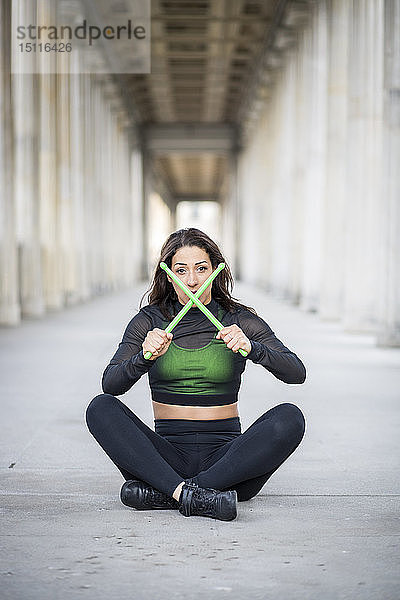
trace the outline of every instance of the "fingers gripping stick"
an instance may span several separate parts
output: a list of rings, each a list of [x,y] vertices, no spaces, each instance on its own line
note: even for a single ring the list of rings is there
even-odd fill
[[[175,282],[185,293],[192,301],[207,317],[216,327],[220,331],[224,326],[200,301],[197,296],[199,289],[195,296],[180,279],[169,268],[165,263],[161,262],[160,265],[161,268],[166,271]],[[240,354],[245,357],[249,354],[243,349],[239,349]]]
[[[217,267],[197,291],[194,297],[199,298],[204,291],[212,282],[221,270],[225,268],[225,263],[220,263]],[[171,322],[165,329],[167,333],[171,331],[179,322],[188,311],[194,303],[191,298],[187,303],[179,312]],[[149,351],[145,353],[144,358],[147,359],[151,358],[152,352]],[[172,271],[171,271],[173,279],[180,281]],[[159,265],[165,270],[163,264],[168,269],[164,262]]]

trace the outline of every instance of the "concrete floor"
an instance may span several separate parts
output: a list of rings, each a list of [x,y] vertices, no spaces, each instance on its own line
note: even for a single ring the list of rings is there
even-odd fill
[[[144,288],[107,297],[9,329],[0,329],[1,373],[1,502],[2,524],[0,598],[9,600],[105,599],[123,597],[164,600],[209,598],[397,600],[400,596],[399,541],[400,526],[399,437],[400,405],[400,349],[377,349],[371,336],[344,334],[340,325],[321,322],[317,315],[305,314],[242,284],[235,288],[235,296],[255,307],[279,338],[302,358],[309,375],[304,385],[286,385],[249,360],[240,395],[240,409],[243,431],[266,409],[285,400],[299,405],[307,419],[307,432],[301,445],[252,501],[239,504],[238,519],[228,523],[200,517],[185,518],[175,511],[135,511],[120,504],[118,493],[124,479],[86,429],[84,414],[89,400],[100,392],[101,375],[137,306]],[[147,378],[143,378],[121,399],[151,427],[153,423]]]

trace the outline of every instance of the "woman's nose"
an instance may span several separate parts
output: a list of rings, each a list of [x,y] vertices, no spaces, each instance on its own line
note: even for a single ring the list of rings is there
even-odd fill
[[[197,275],[196,273],[189,273],[187,281],[187,285],[189,286],[193,286],[197,285],[198,282]]]

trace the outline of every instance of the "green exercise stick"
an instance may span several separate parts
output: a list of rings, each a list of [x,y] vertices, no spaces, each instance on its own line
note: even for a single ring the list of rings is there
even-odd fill
[[[190,298],[184,307],[183,307],[171,322],[165,329],[167,333],[171,331],[179,322],[188,311],[194,303]],[[215,278],[221,270],[225,268],[225,263],[220,263],[217,267],[197,291],[195,295],[198,299],[205,290]],[[151,358],[153,352],[147,351],[144,356],[145,360]]]
[[[161,268],[166,271],[175,282],[198,307],[220,331],[224,326],[198,299],[187,287],[169,268],[163,261],[159,264]],[[249,354],[243,349],[239,349],[240,354],[245,357]]]

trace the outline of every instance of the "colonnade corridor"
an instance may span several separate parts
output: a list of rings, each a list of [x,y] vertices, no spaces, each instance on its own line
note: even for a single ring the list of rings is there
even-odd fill
[[[8,547],[2,561],[2,597],[7,599],[114,598],[131,596],[139,600],[151,598],[276,598],[313,600],[342,598],[361,599],[396,598],[399,587],[398,554],[398,524],[400,489],[397,473],[399,452],[397,393],[400,383],[399,350],[375,347],[372,335],[347,334],[335,323],[321,322],[315,314],[299,311],[244,283],[235,286],[236,297],[255,308],[285,344],[299,355],[308,370],[304,385],[285,385],[260,366],[247,361],[239,403],[243,431],[261,414],[276,404],[290,401],[301,408],[308,424],[303,442],[252,500],[239,504],[237,519],[228,523],[200,517],[185,518],[175,511],[136,511],[123,506],[119,499],[122,476],[87,430],[83,416],[90,399],[101,392],[100,376],[119,342],[124,326],[136,309],[144,287],[106,296],[3,332],[0,341],[3,364],[1,382],[3,434],[1,448],[3,535]],[[150,426],[154,426],[147,376],[143,377],[120,399]]]
[[[400,371],[400,0],[23,0],[0,1],[0,375],[2,557],[0,600],[107,600],[122,597],[137,600],[257,599],[262,600],[398,600],[400,596],[399,541]],[[308,372],[304,384],[287,385],[248,359],[238,404],[243,431],[272,406],[288,402],[302,409],[307,425],[303,442],[251,501],[238,503],[238,517],[229,523],[200,517],[185,518],[176,511],[135,511],[120,503],[121,475],[88,430],[84,413],[92,398],[101,393],[101,377],[142,297],[152,284],[162,245],[172,233],[192,227],[202,230],[218,245],[235,281],[233,297],[257,310],[282,342],[301,358]],[[147,374],[120,399],[148,425],[154,428]],[[51,33],[71,35],[70,53],[53,52],[48,45],[27,36]],[[134,21],[141,34],[136,40],[129,38]],[[97,27],[100,39],[85,36]]]

